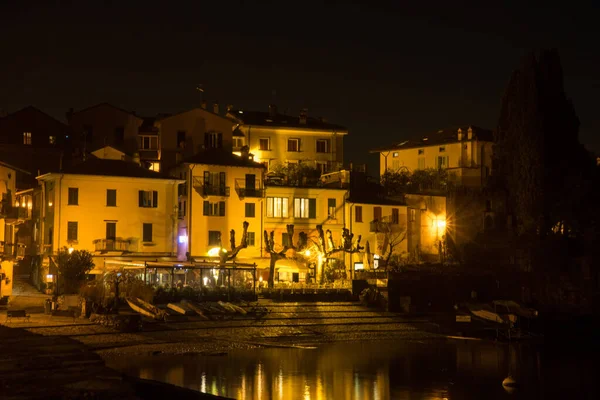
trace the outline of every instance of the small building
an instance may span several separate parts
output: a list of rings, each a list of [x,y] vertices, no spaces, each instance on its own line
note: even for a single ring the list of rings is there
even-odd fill
[[[404,169],[411,173],[416,170],[435,169],[445,169],[455,185],[470,187],[482,187],[492,170],[493,131],[473,126],[467,126],[455,129],[448,129],[417,136],[411,139],[370,151],[380,155],[380,176],[389,170],[398,172]]]

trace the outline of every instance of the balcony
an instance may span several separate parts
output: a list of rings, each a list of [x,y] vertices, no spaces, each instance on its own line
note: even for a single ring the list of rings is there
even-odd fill
[[[1,216],[5,218],[7,223],[12,224],[25,221],[31,218],[32,214],[32,210],[26,207],[15,207],[7,204],[3,204],[2,210],[0,212]]]
[[[255,181],[255,185],[252,187],[246,187],[246,179],[236,179],[235,185],[235,189],[239,197],[242,198],[248,197],[255,198],[260,198],[265,197],[265,190],[262,186],[259,180]]]
[[[203,179],[199,178],[194,178],[193,183],[194,188],[202,197],[213,196],[230,197],[230,186],[212,185],[205,185]]]
[[[95,251],[104,252],[113,251],[117,251],[124,252],[129,250],[129,241],[123,239],[118,238],[114,239],[99,239],[92,241],[95,246]]]
[[[16,244],[3,242],[0,242],[0,253],[4,254],[7,257],[13,257],[19,260],[24,259],[26,246],[20,243]]]

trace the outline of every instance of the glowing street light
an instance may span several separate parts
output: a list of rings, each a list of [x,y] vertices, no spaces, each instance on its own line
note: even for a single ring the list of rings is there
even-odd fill
[[[68,253],[71,254],[73,253],[74,249],[75,248],[71,247],[68,249]]]
[[[310,250],[306,249],[308,250],[305,250],[304,254],[306,257],[310,257],[311,254]]]

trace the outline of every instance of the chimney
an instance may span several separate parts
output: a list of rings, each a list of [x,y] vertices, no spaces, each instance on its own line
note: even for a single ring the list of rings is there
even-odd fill
[[[471,127],[469,127],[467,132],[468,134],[468,140],[472,140],[473,138],[473,131]]]
[[[463,133],[461,128],[459,128],[458,131],[458,141],[462,141],[463,139]]]
[[[137,164],[139,166],[141,166],[140,156],[138,152],[135,152],[133,155],[133,162]]]
[[[201,104],[201,108],[206,110],[207,106],[207,105],[206,101],[202,101]]]
[[[270,105],[269,106],[269,113],[270,117],[275,117],[277,114],[277,106],[272,104]]]
[[[299,123],[304,125],[307,124],[307,113],[309,111],[305,108],[303,108],[300,113],[299,119]]]
[[[219,106],[218,101],[215,100],[213,103],[213,111],[215,114],[219,114]]]

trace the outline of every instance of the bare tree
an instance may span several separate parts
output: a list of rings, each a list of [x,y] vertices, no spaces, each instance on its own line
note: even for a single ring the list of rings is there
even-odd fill
[[[365,247],[360,245],[361,239],[361,235],[358,235],[357,240],[354,242],[354,234],[350,232],[348,228],[343,228],[342,233],[342,240],[340,245],[336,246],[333,239],[331,230],[324,231],[322,225],[317,225],[317,238],[315,242],[319,255],[316,273],[321,284],[325,281],[324,270],[325,272],[324,265],[327,259],[332,255],[336,253],[341,252],[352,254],[361,252]]]
[[[294,227],[293,223],[286,226],[288,238],[287,244],[286,242],[280,251],[275,251],[274,230],[269,233],[265,230],[264,232],[265,246],[265,251],[270,254],[270,261],[268,285],[269,288],[273,288],[274,282],[275,265],[279,260],[288,258],[287,253],[290,249],[295,250],[298,248],[302,249],[306,244],[306,234],[302,233],[300,234],[299,247],[293,246]]]
[[[247,248],[247,235],[249,224],[246,220],[243,223],[243,231],[241,240],[239,246],[236,246],[235,230],[232,229],[230,232],[230,247],[232,251],[228,252],[221,246],[221,238],[219,237],[220,248],[219,255],[221,264],[224,264],[228,261],[235,259],[238,253],[243,249]]]
[[[384,244],[383,248],[385,256],[384,261],[384,265],[386,269],[387,269],[395,248],[399,246],[406,239],[407,235],[407,225],[394,225],[388,224],[384,233]],[[399,227],[395,229],[394,227]]]

